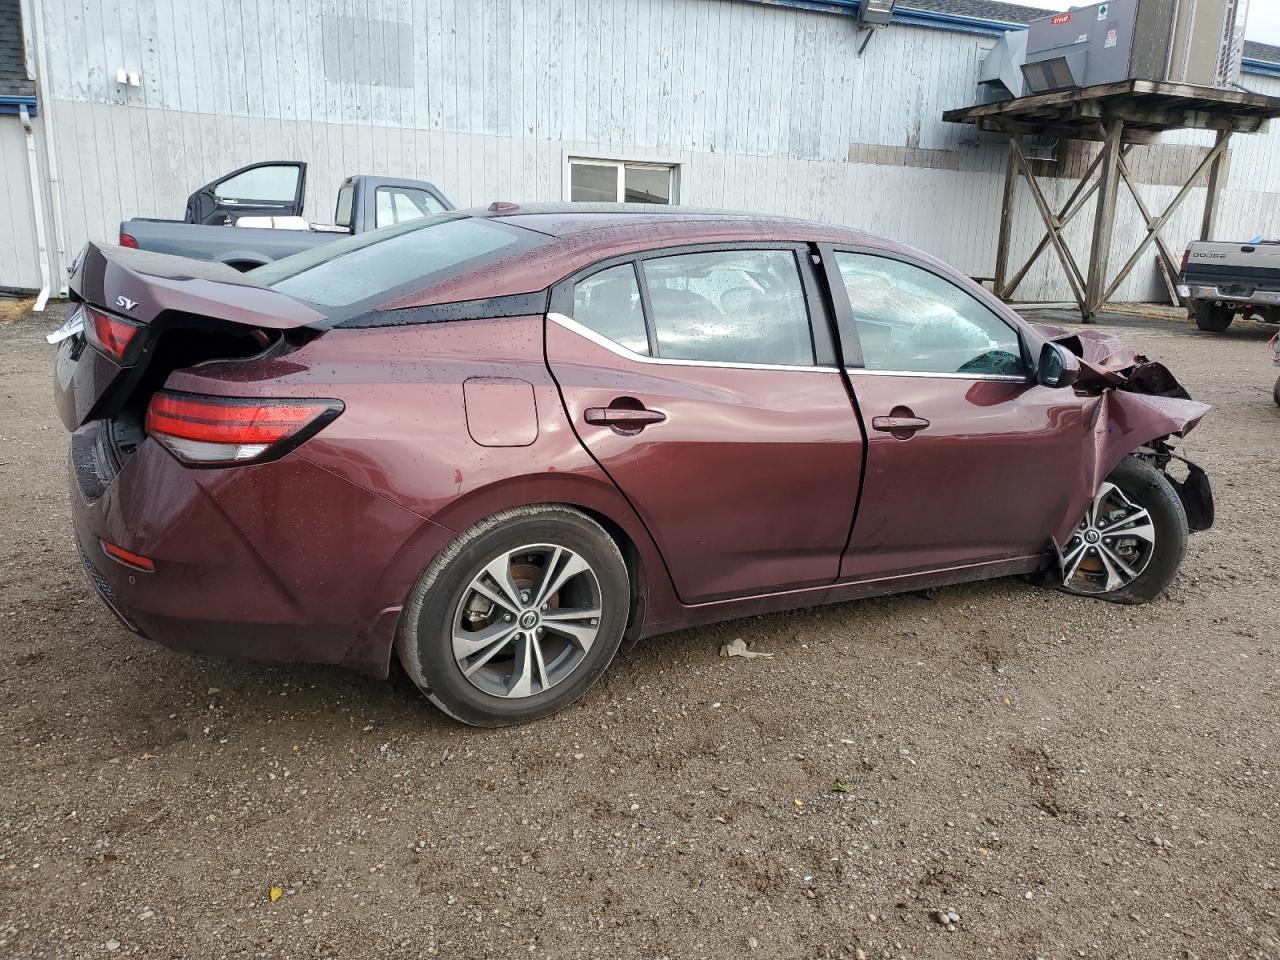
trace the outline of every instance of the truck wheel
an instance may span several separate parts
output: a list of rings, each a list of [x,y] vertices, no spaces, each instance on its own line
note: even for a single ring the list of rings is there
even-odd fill
[[[1132,456],[1119,463],[1103,483],[1063,550],[1063,590],[1122,604],[1146,603],[1158,597],[1173,579],[1185,555],[1188,538],[1188,522],[1182,502],[1164,474],[1147,463]]]
[[[1199,329],[1206,332],[1224,332],[1231,324],[1235,315],[1234,311],[1228,307],[1199,302],[1194,305],[1193,310],[1196,324]]]
[[[1280,378],[1278,378],[1273,388],[1273,398],[1276,404],[1280,406]]]

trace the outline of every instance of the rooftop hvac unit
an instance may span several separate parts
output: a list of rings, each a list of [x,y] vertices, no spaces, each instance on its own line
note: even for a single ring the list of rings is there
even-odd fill
[[[983,102],[989,102],[1022,96],[1024,91],[1024,81],[1021,67],[1026,60],[1028,35],[1026,30],[1007,31],[987,55],[981,66],[979,83]]]
[[[1028,27],[1026,63],[1021,66],[1027,94],[1138,79],[1173,82],[1213,87],[1230,87],[1239,81],[1248,0],[1109,0],[1033,21]]]

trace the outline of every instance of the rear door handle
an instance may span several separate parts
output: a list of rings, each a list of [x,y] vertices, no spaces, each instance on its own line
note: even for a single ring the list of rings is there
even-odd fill
[[[648,425],[665,421],[667,415],[655,410],[612,407],[592,407],[585,411],[584,418],[587,423],[615,427],[623,429],[638,429]]]

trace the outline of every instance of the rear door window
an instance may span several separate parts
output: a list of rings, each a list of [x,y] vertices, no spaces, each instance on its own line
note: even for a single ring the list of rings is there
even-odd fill
[[[815,354],[804,290],[794,252],[788,249],[730,250],[673,255],[646,260],[643,265],[659,356],[663,358],[717,362],[814,366]]]
[[[573,319],[597,333],[637,354],[648,355],[650,351],[640,292],[633,263],[627,263],[598,272],[574,286]]]

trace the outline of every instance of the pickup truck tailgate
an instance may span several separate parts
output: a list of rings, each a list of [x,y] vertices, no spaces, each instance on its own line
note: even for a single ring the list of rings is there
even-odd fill
[[[1218,242],[1199,242],[1189,248],[1183,281],[1189,285],[1231,288],[1222,290],[1225,295],[1250,296],[1259,288],[1280,291],[1280,243],[1245,244]]]

